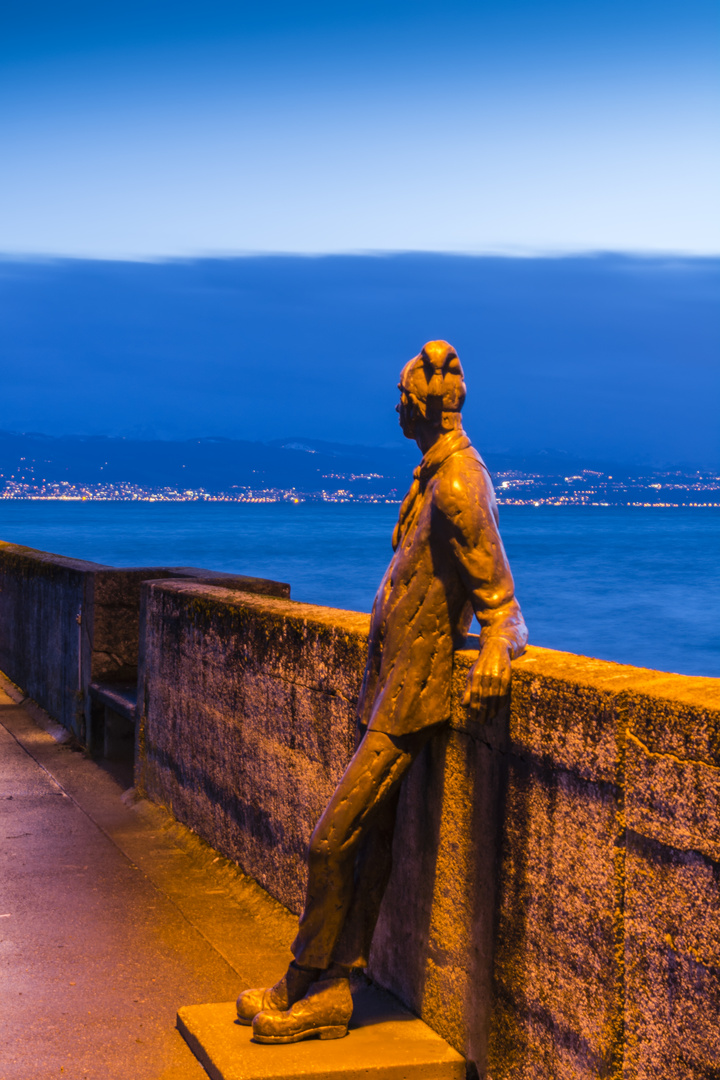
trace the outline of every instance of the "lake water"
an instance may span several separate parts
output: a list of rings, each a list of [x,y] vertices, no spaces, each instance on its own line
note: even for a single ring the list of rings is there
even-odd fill
[[[502,507],[501,529],[532,643],[635,665],[690,674],[720,676],[720,510],[592,507]],[[0,500],[0,538],[72,557],[114,565],[188,565],[280,579],[292,585],[292,599],[368,611],[391,552],[390,537],[398,505],[372,504],[53,502]]]

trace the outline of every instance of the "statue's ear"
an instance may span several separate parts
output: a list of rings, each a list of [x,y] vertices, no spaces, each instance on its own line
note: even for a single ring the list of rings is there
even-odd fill
[[[442,423],[443,407],[443,394],[438,394],[428,395],[425,411],[425,416],[427,420],[436,425]]]

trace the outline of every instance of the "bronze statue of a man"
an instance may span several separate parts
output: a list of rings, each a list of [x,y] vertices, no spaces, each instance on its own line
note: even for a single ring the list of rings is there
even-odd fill
[[[351,968],[366,965],[372,936],[391,868],[392,840],[401,779],[428,739],[449,720],[452,653],[468,632],[474,611],[481,626],[480,654],[470,674],[464,704],[484,720],[510,690],[511,660],[521,653],[528,638],[498,528],[498,514],[491,480],[483,461],[463,431],[460,415],[466,392],[462,368],[456,352],[446,341],[431,341],[401,371],[399,417],[404,436],[415,440],[424,455],[401,507],[393,538],[394,554],[378,590],[372,613],[367,664],[358,705],[361,741],[310,840],[306,902],[292,950],[295,959],[276,987],[242,992],[237,1003],[239,1021],[252,1025],[255,1040],[265,1043],[294,1042],[312,1036],[335,1038],[345,1035],[352,1012],[349,975]]]

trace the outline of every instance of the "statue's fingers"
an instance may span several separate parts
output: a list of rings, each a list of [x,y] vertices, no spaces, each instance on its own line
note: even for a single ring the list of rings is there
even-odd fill
[[[485,696],[489,698],[496,697],[499,695],[501,685],[499,673],[493,672],[489,675],[485,689]]]

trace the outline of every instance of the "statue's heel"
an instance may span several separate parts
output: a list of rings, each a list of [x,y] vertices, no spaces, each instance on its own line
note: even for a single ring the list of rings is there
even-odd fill
[[[341,1038],[346,1036],[348,1031],[347,1025],[337,1025],[333,1026],[327,1026],[316,1030],[320,1040],[327,1040]]]

